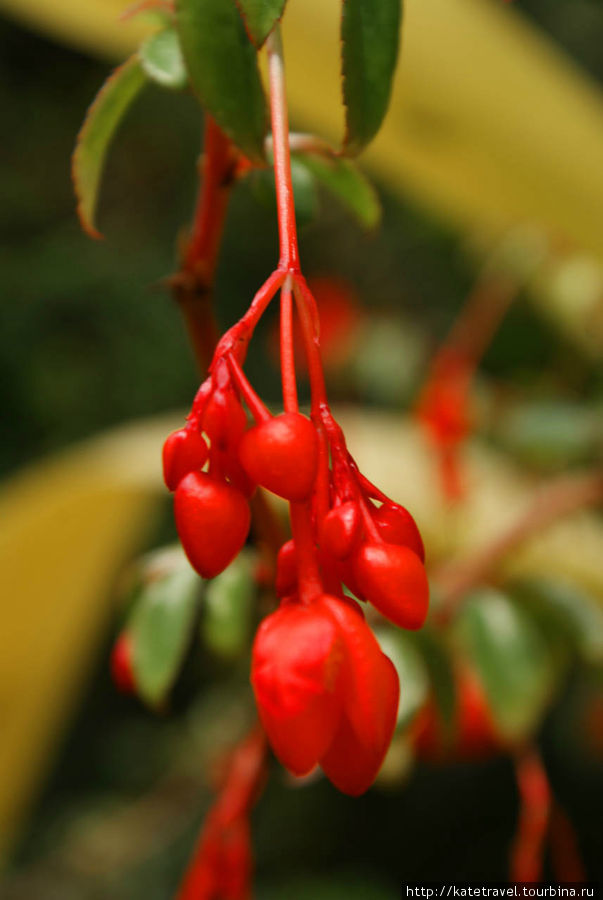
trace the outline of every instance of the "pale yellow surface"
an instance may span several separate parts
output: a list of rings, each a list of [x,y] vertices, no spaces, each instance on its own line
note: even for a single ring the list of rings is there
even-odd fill
[[[390,111],[383,129],[365,156],[366,163],[396,190],[414,196],[459,224],[495,233],[517,222],[535,221],[603,257],[603,103],[598,88],[509,5],[495,0],[407,0],[402,53]],[[298,126],[319,132],[337,142],[341,136],[337,32],[339,3],[334,0],[290,0],[285,18],[286,51],[293,118]],[[121,59],[131,51],[147,26],[140,20],[120,25],[118,15],[129,4],[113,0],[0,0],[0,8],[63,41],[109,59]]]

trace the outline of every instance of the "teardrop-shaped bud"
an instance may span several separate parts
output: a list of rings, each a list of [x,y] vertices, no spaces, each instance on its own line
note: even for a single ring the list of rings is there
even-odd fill
[[[208,455],[208,447],[202,435],[190,428],[182,428],[169,435],[164,444],[162,456],[164,481],[170,491],[174,491],[182,479],[191,472],[201,470],[207,461]]]
[[[353,500],[342,504],[330,510],[325,517],[320,528],[320,546],[334,557],[341,560],[349,556],[359,541],[361,533],[361,518],[358,506]]]
[[[392,738],[396,722],[399,697],[399,681],[394,666],[381,650],[360,609],[356,604],[329,597],[322,597],[320,603],[327,608],[338,624],[345,650],[345,660],[342,674],[343,716],[332,744],[320,763],[328,778],[343,792],[356,796],[367,790],[376,777]]]
[[[429,600],[429,588],[425,569],[421,561],[415,553],[407,547],[386,543],[367,543],[361,547],[354,559],[353,571],[359,587],[365,597],[387,618],[395,624],[403,628],[415,630],[422,626],[427,615]]]
[[[177,529],[184,550],[193,567],[202,577],[211,578],[223,571],[237,555],[245,543],[250,528],[250,511],[246,499],[236,488],[213,479],[205,473],[194,472],[185,477],[180,483],[175,493],[175,517]]]
[[[294,540],[288,540],[280,549],[277,556],[276,569],[275,588],[277,595],[282,598],[290,596],[296,592],[297,588],[298,575],[297,566],[297,559]]]
[[[373,512],[373,518],[384,541],[391,544],[406,546],[413,550],[423,563],[425,560],[425,554],[424,545],[418,528],[413,517],[406,508],[400,505],[391,503],[384,503],[381,507]]]
[[[318,605],[302,606],[297,603],[288,603],[266,618],[258,630],[253,649],[251,679],[261,721],[276,755],[287,769],[297,775],[306,774],[316,765],[332,743],[339,724],[342,703],[341,698],[340,676],[343,654],[338,628],[332,616]]]
[[[207,402],[202,418],[202,426],[213,445],[222,450],[236,450],[247,426],[247,417],[240,401],[232,387],[217,388]]]
[[[284,413],[254,426],[245,433],[240,444],[239,453],[241,462],[251,479],[268,490],[290,501],[301,501],[309,497],[316,477],[318,458],[318,440],[315,427],[310,420],[298,413]]]

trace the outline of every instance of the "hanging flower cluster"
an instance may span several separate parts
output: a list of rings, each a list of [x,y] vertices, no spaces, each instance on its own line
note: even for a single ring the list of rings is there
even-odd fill
[[[175,517],[180,538],[192,566],[206,579],[222,572],[244,546],[251,522],[249,500],[257,485],[289,501],[293,536],[278,552],[275,587],[282,604],[259,628],[253,651],[252,680],[260,716],[276,755],[290,771],[301,776],[319,763],[333,783],[348,794],[360,794],[372,783],[389,745],[396,720],[399,687],[396,672],[377,644],[358,603],[344,592],[344,588],[403,628],[416,629],[423,625],[429,604],[422,540],[409,511],[389,499],[359,472],[326,400],[318,347],[316,306],[301,273],[278,269],[256,295],[247,314],[220,340],[208,377],[197,393],[185,427],[169,436],[164,447],[164,481],[175,494]],[[277,290],[281,290],[281,352],[285,412],[272,416],[242,371],[248,343],[260,317]],[[313,395],[311,419],[298,410],[292,338],[293,296],[303,325]]]
[[[249,500],[258,485],[289,502],[292,537],[277,554],[276,589],[282,605],[262,623],[254,643],[251,678],[261,720],[276,755],[290,771],[300,776],[319,764],[331,781],[345,793],[360,794],[372,784],[391,740],[397,715],[399,687],[397,675],[365,621],[360,605],[343,588],[402,628],[417,629],[424,623],[429,605],[422,539],[409,512],[382,493],[359,471],[328,405],[321,354],[318,307],[300,269],[291,179],[288,130],[282,61],[277,41],[268,44],[272,129],[280,247],[280,264],[256,294],[247,312],[218,342],[207,378],[196,395],[185,427],[168,437],[164,449],[164,481],[175,494],[175,519],[182,545],[193,567],[206,579],[223,571],[245,545],[251,521]],[[249,382],[243,370],[249,342],[264,311],[279,290],[281,295],[280,356],[284,412],[273,417]],[[310,419],[299,412],[295,360],[294,302],[302,336],[311,393]]]

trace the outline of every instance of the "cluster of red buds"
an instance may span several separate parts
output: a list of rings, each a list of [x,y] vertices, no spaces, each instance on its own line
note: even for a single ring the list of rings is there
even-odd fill
[[[276,590],[282,605],[261,624],[253,649],[252,680],[261,719],[276,755],[291,772],[301,776],[319,764],[333,783],[348,794],[360,794],[373,782],[390,742],[396,720],[399,686],[394,666],[381,651],[358,604],[344,589],[373,606],[397,626],[416,630],[423,624],[429,604],[422,539],[409,511],[389,499],[361,474],[325,399],[315,327],[316,306],[302,275],[278,269],[257,294],[245,316],[223,336],[216,350],[208,378],[199,389],[185,427],[169,436],[164,447],[164,475],[167,486],[175,492],[175,519],[181,542],[193,567],[207,579],[225,569],[245,544],[251,521],[249,500],[258,485],[289,502],[293,537],[279,549],[276,568]],[[281,289],[281,318],[284,412],[273,417],[248,381],[242,367],[252,331],[273,295]],[[309,323],[308,363],[313,391],[311,419],[298,411],[292,348],[292,300],[295,295],[302,322]]]
[[[354,796],[365,791],[375,778],[391,740],[397,717],[399,687],[397,674],[390,660],[382,653],[358,603],[347,592],[370,604],[399,627],[418,629],[426,619],[429,595],[421,537],[409,512],[383,494],[360,473],[328,404],[320,348],[320,326],[316,301],[301,272],[294,210],[283,64],[278,39],[267,44],[280,252],[279,265],[254,297],[246,314],[219,339],[207,377],[196,395],[185,427],[168,437],[163,452],[166,485],[175,492],[175,519],[182,545],[193,567],[206,579],[225,569],[245,544],[251,521],[249,501],[257,485],[289,502],[292,539],[279,550],[276,568],[276,591],[282,603],[259,627],[253,650],[251,678],[262,724],[277,757],[295,775],[305,775],[318,764],[339,789]],[[253,388],[243,371],[248,345],[269,302],[281,291],[280,349],[283,413],[273,416]],[[310,419],[299,412],[295,359],[294,301],[302,337],[311,392]]]

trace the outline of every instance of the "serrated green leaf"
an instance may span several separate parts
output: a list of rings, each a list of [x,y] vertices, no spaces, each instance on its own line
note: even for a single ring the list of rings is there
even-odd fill
[[[188,78],[177,33],[174,28],[169,27],[150,36],[141,46],[138,53],[141,64],[148,78],[163,87],[174,90],[180,90],[186,87]]]
[[[528,609],[546,627],[551,628],[568,649],[576,652],[585,663],[597,665],[603,664],[603,610],[593,597],[569,582],[542,578],[521,582],[513,586],[512,591]]]
[[[235,0],[242,12],[246,27],[250,37],[257,48],[261,47],[272,30],[283,14],[286,0]]]
[[[341,30],[342,49],[343,96],[346,109],[346,132],[344,146],[346,153],[353,155],[361,151],[372,139],[379,129],[388,107],[398,54],[401,13],[401,0],[344,0]]]
[[[430,690],[430,680],[426,664],[413,638],[397,629],[383,627],[375,630],[376,636],[383,652],[391,659],[398,674],[400,685],[400,697],[397,721],[397,728],[401,730],[407,727],[427,700]]]
[[[264,138],[267,122],[265,99],[258,68],[256,51],[248,38],[242,18],[234,0],[176,0],[176,20],[185,62],[192,85],[202,104],[236,145],[251,159],[258,161],[264,160]]]
[[[100,238],[101,235],[95,226],[95,216],[99,187],[107,152],[113,137],[125,113],[146,82],[146,76],[137,56],[133,56],[115,70],[106,81],[88,110],[83,124],[78,135],[72,159],[72,178],[78,203],[77,210],[82,227],[91,237]]]
[[[242,553],[224,572],[208,582],[205,594],[200,628],[202,640],[213,653],[227,660],[235,658],[243,653],[249,643],[252,621],[255,586],[253,575],[253,558],[250,554]]]
[[[128,629],[132,636],[133,648],[133,670],[138,691],[143,699],[153,706],[161,705],[166,698],[177,676],[192,634],[203,582],[185,562],[180,568],[156,579],[141,589]]]
[[[346,207],[365,228],[377,227],[381,217],[381,206],[375,190],[366,177],[352,161],[336,157],[331,159],[315,154],[299,154],[294,157],[299,163],[307,168],[324,188]]]
[[[505,594],[494,590],[481,590],[466,600],[454,626],[454,633],[464,658],[471,662],[483,686],[493,718],[501,735],[512,742],[529,736],[538,725],[551,698],[555,680],[554,664],[545,639],[529,616]]]

